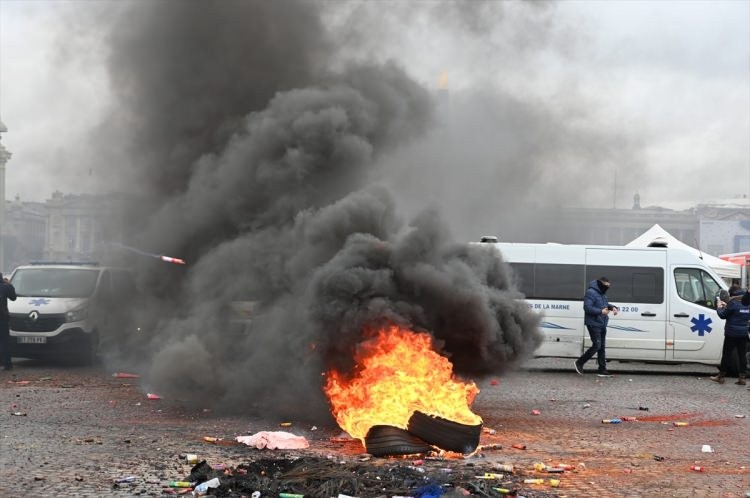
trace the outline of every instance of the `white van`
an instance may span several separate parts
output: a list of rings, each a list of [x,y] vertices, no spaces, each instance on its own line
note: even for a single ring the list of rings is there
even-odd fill
[[[727,288],[726,283],[698,256],[684,249],[664,247],[637,248],[613,246],[507,243],[477,243],[489,250],[498,251],[514,270],[518,287],[525,296],[529,307],[542,315],[541,328],[546,339],[534,354],[541,356],[577,358],[592,344],[584,324],[583,297],[590,282],[605,275],[612,285],[607,295],[611,303],[619,307],[620,313],[616,316],[610,315],[606,340],[607,358],[614,359],[678,363],[691,362],[718,365],[721,359],[724,322],[716,312],[716,295]]]
[[[8,301],[12,355],[18,357],[38,358],[42,357],[73,358],[86,363],[92,362],[96,357],[102,333],[109,332],[116,334],[129,318],[128,306],[136,297],[134,281],[128,270],[100,266],[96,263],[40,263],[17,267],[9,279],[15,288],[17,296],[16,301]]]

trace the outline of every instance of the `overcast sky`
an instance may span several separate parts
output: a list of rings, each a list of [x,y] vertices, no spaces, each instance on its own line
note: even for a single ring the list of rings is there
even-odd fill
[[[531,8],[512,2],[493,2],[483,16],[461,18],[461,7],[434,13],[436,2],[337,2],[338,9],[326,13],[324,19],[341,42],[341,57],[393,58],[403,65],[415,80],[435,90],[443,73],[453,102],[469,102],[478,95],[505,96],[504,105],[495,107],[502,114],[510,96],[569,127],[585,131],[543,160],[551,174],[558,155],[561,167],[575,162],[585,173],[575,180],[596,189],[590,205],[579,196],[567,196],[568,205],[629,208],[637,191],[643,205],[682,208],[716,199],[746,196],[750,188],[750,5],[749,1],[589,1],[535,2]],[[111,21],[107,11],[117,11],[117,2],[87,1],[0,0],[0,117],[8,129],[1,141],[13,155],[6,169],[6,197],[44,201],[56,188],[66,193],[95,192],[107,183],[96,166],[102,161],[120,161],[126,169],[127,159],[91,140],[92,133],[112,111],[112,96],[103,37]],[[588,143],[580,137],[604,132],[618,143],[607,145],[614,150],[627,150],[627,156],[587,154]],[[472,169],[474,152],[454,152],[463,174],[481,183],[489,168]],[[494,120],[477,121],[464,109],[461,123],[481,122],[475,136],[493,137]],[[527,141],[550,140],[551,132],[530,126]],[[413,149],[393,160],[430,156]],[[419,9],[433,12],[425,16],[410,16]],[[511,158],[523,168],[524,158],[517,154]],[[545,169],[534,172],[545,185]],[[97,23],[79,22],[90,15]],[[345,45],[356,38],[349,54]],[[552,184],[561,179],[550,174]],[[399,193],[410,195],[408,186]],[[553,140],[565,142],[558,134]]]

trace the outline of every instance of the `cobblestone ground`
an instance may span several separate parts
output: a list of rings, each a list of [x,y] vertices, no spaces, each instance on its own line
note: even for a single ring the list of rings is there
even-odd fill
[[[486,422],[481,444],[499,444],[503,448],[482,453],[486,463],[514,464],[518,472],[546,479],[559,478],[560,488],[550,488],[548,484],[526,486],[526,493],[543,490],[551,495],[573,497],[744,497],[750,489],[750,391],[731,382],[720,386],[707,380],[713,369],[703,366],[664,366],[611,362],[612,378],[601,379],[592,374],[581,376],[572,371],[572,360],[537,359],[502,377],[482,381],[474,409]],[[53,366],[21,360],[13,374],[0,373],[0,443],[0,497],[81,497],[161,495],[167,482],[185,477],[191,468],[179,455],[192,452],[212,463],[224,463],[230,466],[260,457],[281,458],[285,453],[205,443],[204,435],[232,440],[235,436],[264,430],[287,430],[307,437],[311,444],[310,453],[345,459],[358,457],[364,452],[358,444],[342,444],[329,441],[341,431],[333,426],[316,428],[293,421],[290,428],[278,429],[279,421],[219,416],[201,406],[188,410],[176,407],[167,400],[148,400],[137,379],[116,379],[108,369]],[[575,466],[575,470],[556,475],[536,473],[532,465],[537,462],[552,464],[563,463]],[[602,420],[617,417],[637,417],[637,421],[603,425]],[[136,475],[136,483],[113,487],[114,479]],[[692,464],[705,468],[704,472],[691,471]],[[710,445],[714,452],[702,452],[703,445]],[[514,449],[513,445],[525,445],[525,449]]]

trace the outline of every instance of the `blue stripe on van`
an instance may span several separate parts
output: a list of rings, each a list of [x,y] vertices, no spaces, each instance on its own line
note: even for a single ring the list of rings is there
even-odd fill
[[[565,327],[549,322],[541,322],[540,325],[541,328],[559,329],[570,330],[574,330],[573,328]]]
[[[634,332],[647,332],[647,331],[632,327],[628,327],[615,325],[608,325],[607,328],[610,329],[615,329],[623,331]]]

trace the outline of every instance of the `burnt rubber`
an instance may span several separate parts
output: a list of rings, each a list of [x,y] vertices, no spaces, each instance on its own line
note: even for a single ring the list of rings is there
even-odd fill
[[[482,424],[474,425],[461,424],[447,419],[428,415],[416,410],[408,421],[407,431],[428,443],[444,450],[466,454],[471,453],[477,449],[482,429]]]
[[[365,439],[365,446],[368,453],[374,456],[388,456],[405,455],[425,453],[434,449],[431,446],[405,430],[399,428],[394,426],[384,425],[375,425],[369,429]]]

